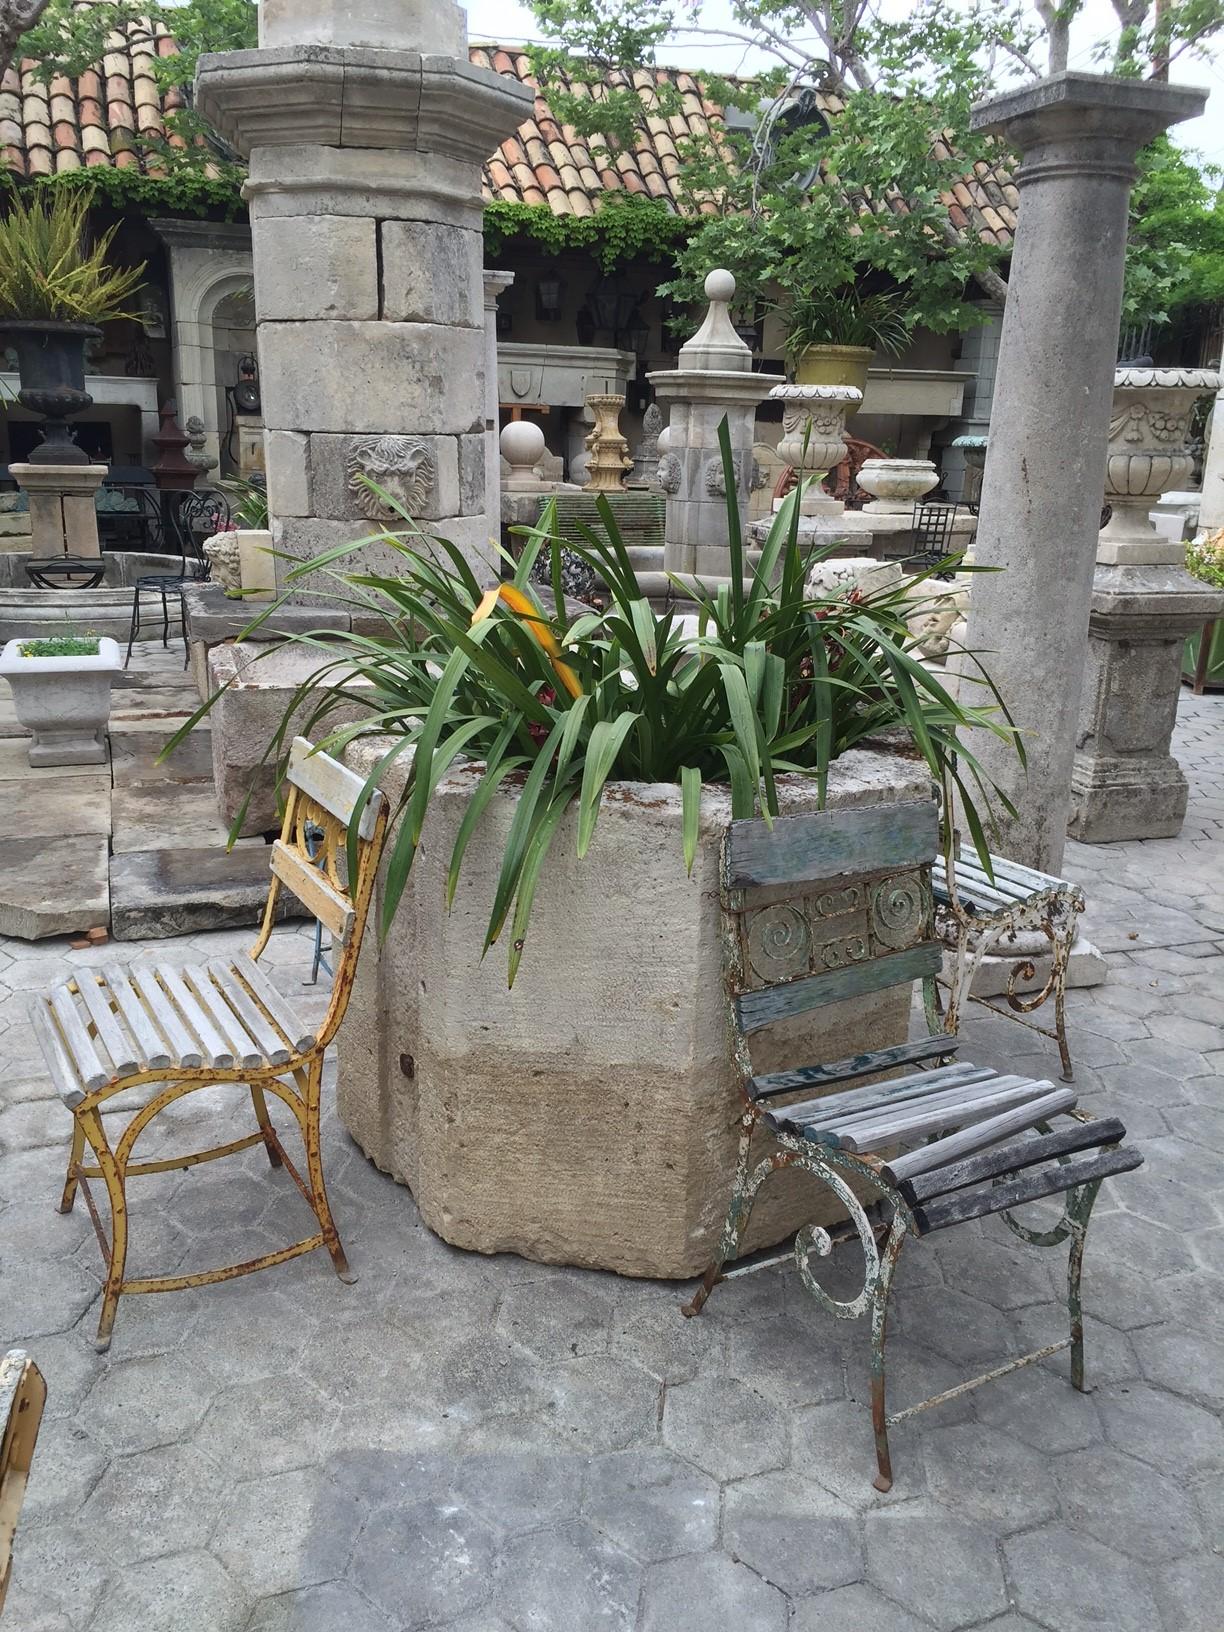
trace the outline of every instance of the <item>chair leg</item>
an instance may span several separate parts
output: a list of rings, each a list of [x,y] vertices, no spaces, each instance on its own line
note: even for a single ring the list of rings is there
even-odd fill
[[[276,1146],[274,1129],[268,1112],[265,1093],[261,1086],[251,1085],[250,1090],[256,1118],[263,1136],[270,1164],[274,1169],[282,1166],[282,1158]]]
[[[111,1228],[111,1244],[107,1259],[107,1277],[104,1289],[102,1308],[95,1342],[98,1353],[109,1350],[115,1316],[123,1285],[128,1241],[128,1223],[124,1172],[111,1150],[98,1113],[95,1109],[85,1121],[85,1134],[94,1152],[108,1192]]]
[[[324,1237],[324,1241],[338,1275],[344,1281],[351,1284],[356,1278],[351,1272],[330,1208],[323,1172],[321,1151],[320,1116],[321,1085],[323,1062],[320,1056],[308,1066],[307,1087],[305,1098],[306,1120],[306,1160],[313,1205]]]
[[[875,1489],[885,1493],[892,1488],[893,1478],[888,1432],[885,1353],[889,1296],[898,1257],[905,1238],[905,1226],[899,1219],[894,1218],[888,1241],[881,1256],[878,1275],[872,1296],[871,1410],[878,1471],[873,1483]]]
[[[691,1300],[682,1306],[682,1312],[687,1318],[699,1315],[721,1276],[723,1265],[737,1256],[740,1242],[751,1216],[758,1190],[771,1168],[768,1162],[762,1163],[757,1172],[749,1176],[749,1160],[752,1134],[755,1118],[748,1112],[742,1117],[737,1165],[731,1201],[720,1239],[717,1257],[705,1274],[699,1287]]]
[[[83,1128],[78,1118],[74,1116],[71,1148],[64,1187],[58,1209],[62,1214],[70,1213],[73,1209],[79,1182],[77,1171],[83,1157],[85,1140]]]
[[[168,650],[169,638],[169,597],[164,585],[161,592],[163,611],[163,626],[162,637],[164,650]]]
[[[129,630],[129,637],[124,664],[125,670],[129,666],[133,652],[134,642],[140,630],[140,600],[141,592],[138,586],[133,586],[133,603],[132,618]]]
[[[1068,1268],[1068,1310],[1070,1325],[1071,1384],[1080,1392],[1086,1392],[1084,1373],[1084,1337],[1081,1292],[1082,1263],[1089,1220],[1100,1186],[1099,1182],[1081,1187],[1071,1193],[1066,1210],[1070,1236]]]
[[[1059,935],[1053,946],[1051,975],[1055,1013],[1055,1032],[1062,1065],[1062,1081],[1073,1082],[1073,1071],[1066,1031],[1066,980],[1071,950],[1076,931],[1074,917],[1068,933]]]

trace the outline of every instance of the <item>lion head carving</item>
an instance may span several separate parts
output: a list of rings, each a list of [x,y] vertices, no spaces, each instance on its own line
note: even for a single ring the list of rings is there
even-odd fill
[[[393,520],[397,512],[369,484],[374,484],[397,502],[410,517],[417,520],[437,481],[435,460],[426,443],[417,437],[389,434],[358,440],[350,447],[347,463],[349,488],[362,514],[372,520]]]

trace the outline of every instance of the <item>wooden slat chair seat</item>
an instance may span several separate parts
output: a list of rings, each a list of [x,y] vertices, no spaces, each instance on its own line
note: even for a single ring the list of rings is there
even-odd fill
[[[931,869],[937,932],[952,956],[952,970],[947,981],[946,1030],[956,1033],[966,1001],[979,1001],[1058,1042],[1064,1081],[1072,1081],[1073,1073],[1066,1030],[1065,1001],[1067,973],[1080,915],[1086,907],[1083,889],[1069,881],[992,855],[989,873],[972,846],[962,844],[954,851],[950,867],[946,856],[937,856]],[[1031,958],[1010,949],[1010,937],[1018,933],[1042,934],[1049,941],[1051,972],[1038,992],[1025,994],[1017,989],[1020,982],[1033,980],[1035,966]],[[1006,990],[1006,1008],[974,995],[971,986],[986,955],[1014,959]],[[1053,999],[1056,1026],[1051,1030],[1024,1018]]]
[[[758,1074],[752,1066],[751,1037],[765,1027],[837,1001],[931,980],[943,956],[934,928],[930,871],[938,840],[937,807],[925,801],[873,811],[838,812],[731,824],[723,846],[722,896],[729,1015],[743,1093],[739,1159],[730,1206],[715,1260],[684,1313],[698,1315],[716,1284],[794,1257],[803,1282],[825,1309],[842,1318],[872,1315],[872,1414],[881,1491],[893,1482],[887,1428],[916,1412],[1069,1347],[1073,1384],[1083,1389],[1083,1332],[1079,1275],[1089,1217],[1101,1182],[1142,1165],[1142,1155],[1123,1144],[1125,1129],[1117,1119],[1095,1120],[1079,1109],[1074,1089],[960,1060],[957,1038],[940,1034],[870,1050],[835,1061]],[[890,1416],[886,1407],[885,1344],[888,1298],[902,1243],[992,1213],[1001,1213],[1015,1235],[1036,1247],[1068,1243],[1069,1337]],[[770,1175],[796,1166],[810,1174],[841,1202],[847,1218],[840,1226],[805,1225],[788,1243],[739,1256],[757,1193]],[[858,1240],[865,1255],[865,1281],[857,1298],[841,1303],[824,1291],[809,1262],[843,1240]],[[1012,1210],[1048,1197],[1063,1197],[1061,1218],[1046,1229],[1019,1220]],[[767,1141],[753,1164],[754,1135]]]
[[[160,961],[124,969],[115,964],[79,974],[31,1000],[31,1019],[52,1079],[74,1118],[73,1142],[60,1211],[72,1210],[78,1186],[83,1189],[108,1267],[97,1341],[100,1351],[109,1346],[118,1299],[124,1294],[169,1291],[234,1278],[326,1246],[339,1275],[347,1279],[348,1267],[327,1199],[321,1162],[319,1120],[323,1056],[346,1012],[387,822],[386,800],[378,793],[362,805],[362,780],[299,737],[292,745],[286,779],[288,798],[281,834],[271,848],[271,884],[259,935],[249,955],[233,955],[184,968]],[[238,1153],[262,1143],[273,1168],[283,1167],[313,1208],[319,1231],[255,1260],[189,1275],[125,1279],[128,1234],[127,1177],[178,1169]],[[306,1022],[258,964],[271,936],[280,889],[288,887],[331,933],[336,956],[331,999],[322,1022]],[[250,1087],[256,1130],[219,1146],[157,1160],[133,1161],[133,1147],[152,1121],[173,1103],[200,1088],[237,1082]],[[116,1141],[101,1119],[108,1099],[145,1083],[166,1085],[138,1110]],[[305,1146],[304,1176],[290,1159],[268,1113],[269,1094],[287,1106]],[[87,1181],[102,1179],[109,1204],[109,1228],[105,1228]],[[346,865],[348,829],[356,821],[357,868],[350,887]],[[86,1144],[96,1160],[84,1163]]]

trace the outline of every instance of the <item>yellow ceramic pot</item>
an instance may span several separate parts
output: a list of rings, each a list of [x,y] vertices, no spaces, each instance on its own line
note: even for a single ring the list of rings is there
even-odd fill
[[[863,392],[866,388],[868,371],[874,356],[873,350],[865,347],[832,345],[822,345],[807,349],[797,364],[795,379],[797,384],[849,385]]]

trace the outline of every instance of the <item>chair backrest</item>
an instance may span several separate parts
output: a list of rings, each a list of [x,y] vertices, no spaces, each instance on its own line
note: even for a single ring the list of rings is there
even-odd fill
[[[887,805],[844,808],[775,819],[771,827],[758,819],[731,822],[724,838],[722,882],[727,982],[734,1021],[741,1036],[824,1005],[934,975],[942,961],[940,943],[934,938],[930,870],[939,845],[938,807],[934,798]]]
[[[271,847],[272,882],[260,934],[251,955],[257,960],[271,934],[280,888],[287,887],[331,934],[335,951],[332,1000],[319,1037],[326,1043],[338,1028],[348,1002],[372,896],[389,813],[385,796],[377,791],[363,807],[358,828],[356,875],[347,876],[347,836],[364,784],[362,778],[326,754],[315,751],[308,739],[297,737],[292,744],[286,778],[288,796],[281,832]]]

